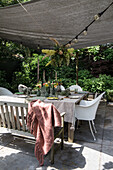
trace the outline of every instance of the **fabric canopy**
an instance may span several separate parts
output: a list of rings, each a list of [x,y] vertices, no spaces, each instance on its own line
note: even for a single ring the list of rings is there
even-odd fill
[[[18,4],[13,6],[0,8],[0,38],[11,40],[36,49],[39,44],[41,48],[50,48],[54,46],[54,43],[49,38],[54,38],[60,42],[60,44],[65,44],[78,34],[82,30],[94,19],[94,15],[104,10],[113,0],[33,0],[23,4],[24,7],[27,11],[24,10],[21,5]],[[100,19],[94,22],[88,29],[88,33],[85,37],[82,33],[78,38],[78,42],[71,46],[77,48],[81,48],[108,43],[113,43],[113,4],[100,18]]]

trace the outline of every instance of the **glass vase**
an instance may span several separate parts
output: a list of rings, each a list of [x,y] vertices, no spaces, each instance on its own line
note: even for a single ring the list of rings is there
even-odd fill
[[[37,95],[38,96],[42,95],[41,94],[40,88],[39,90],[38,88]]]
[[[45,97],[49,97],[49,94],[46,90],[45,95]]]

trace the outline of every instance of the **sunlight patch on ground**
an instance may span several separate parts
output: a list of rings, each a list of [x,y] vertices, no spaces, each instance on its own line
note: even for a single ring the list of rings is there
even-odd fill
[[[0,150],[0,157],[4,157],[8,156],[12,154],[16,154],[22,151],[20,151],[20,150],[7,147],[4,147],[4,148]]]

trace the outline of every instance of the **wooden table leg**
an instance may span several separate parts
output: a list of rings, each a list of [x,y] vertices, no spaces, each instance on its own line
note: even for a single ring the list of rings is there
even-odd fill
[[[74,137],[74,129],[71,129],[72,123],[68,123],[68,142],[69,142],[73,143]]]

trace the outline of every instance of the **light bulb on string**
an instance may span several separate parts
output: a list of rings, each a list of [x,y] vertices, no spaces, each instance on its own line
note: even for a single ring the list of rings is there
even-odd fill
[[[99,18],[99,14],[96,14],[94,17],[95,20],[99,20],[100,16]]]
[[[71,47],[71,42],[70,40],[66,46],[67,47]]]
[[[85,29],[83,33],[85,34],[83,35],[87,35],[87,31]]]
[[[78,37],[76,36],[73,40],[73,42],[77,43],[78,41]]]
[[[65,46],[70,47],[71,47],[71,44],[68,44]]]
[[[87,26],[83,32],[84,35],[87,35],[87,31],[88,29]]]
[[[75,38],[73,41],[76,43],[78,42],[78,39]]]

